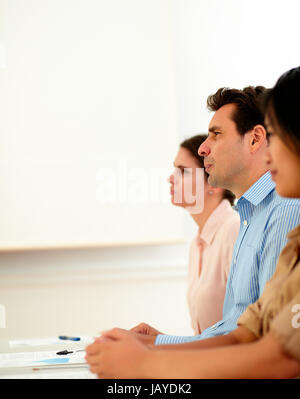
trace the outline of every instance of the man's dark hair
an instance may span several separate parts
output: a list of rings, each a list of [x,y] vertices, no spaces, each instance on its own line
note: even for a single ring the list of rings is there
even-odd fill
[[[226,104],[235,104],[237,109],[233,112],[232,119],[236,124],[238,132],[243,135],[259,124],[264,126],[264,114],[261,109],[261,96],[268,90],[262,86],[248,86],[241,90],[224,87],[219,89],[215,94],[209,96],[207,100],[207,106],[210,111],[216,111]]]
[[[201,144],[207,139],[207,135],[203,134],[201,135],[197,135],[187,139],[183,141],[180,145],[180,147],[187,149],[190,153],[197,161],[200,167],[200,168],[204,168],[204,163],[203,156],[198,155],[198,150]],[[224,189],[223,195],[223,199],[227,199],[230,203],[232,205],[234,204],[235,196],[231,191]],[[207,180],[209,175],[207,174],[205,170],[204,171],[204,175],[206,182]]]

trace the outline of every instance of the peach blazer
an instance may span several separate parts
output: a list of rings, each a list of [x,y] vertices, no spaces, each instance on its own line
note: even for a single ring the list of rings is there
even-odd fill
[[[193,241],[190,248],[188,276],[188,291],[187,295],[192,327],[196,335],[201,333],[205,329],[211,326],[221,319],[227,279],[230,267],[234,244],[238,235],[240,224],[240,218],[237,212],[231,206],[228,200],[223,200],[209,217],[202,230]]]

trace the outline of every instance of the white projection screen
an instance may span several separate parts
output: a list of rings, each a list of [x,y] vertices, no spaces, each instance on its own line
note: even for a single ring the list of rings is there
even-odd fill
[[[175,87],[172,0],[0,0],[0,247],[2,251],[23,249],[123,245],[172,242],[183,240],[182,211],[170,205],[167,178],[171,171],[178,144],[178,134]]]

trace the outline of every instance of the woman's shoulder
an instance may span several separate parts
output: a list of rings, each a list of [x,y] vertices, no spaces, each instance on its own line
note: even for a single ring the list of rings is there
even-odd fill
[[[229,202],[228,201],[228,205],[225,208],[223,213],[222,224],[222,225],[227,227],[228,228],[238,225],[239,227],[240,221],[240,217],[238,212],[231,206]]]
[[[233,236],[231,235],[237,236],[240,228],[240,217],[237,211],[236,211],[230,206],[223,215],[218,232],[220,235],[229,236]]]

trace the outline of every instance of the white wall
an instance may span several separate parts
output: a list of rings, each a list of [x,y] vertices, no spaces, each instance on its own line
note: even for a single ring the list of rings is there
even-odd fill
[[[206,130],[211,116],[206,108],[206,100],[208,95],[212,94],[221,86],[240,88],[251,85],[263,85],[267,87],[273,86],[278,77],[287,70],[300,64],[299,58],[300,50],[300,28],[299,24],[300,2],[296,0],[176,0],[176,27],[178,92],[180,128],[181,135],[187,136]]]
[[[128,1],[118,0],[42,0],[0,0],[0,37],[0,76],[2,120],[2,134],[0,140],[0,188],[2,203],[0,214],[3,247],[11,249],[12,238],[20,238],[13,247],[63,247],[55,250],[15,251],[0,253],[0,302],[6,309],[6,329],[0,329],[0,337],[83,333],[92,334],[100,329],[118,325],[128,327],[143,320],[152,322],[159,328],[181,332],[189,328],[185,296],[186,286],[185,277],[188,245],[153,245],[153,242],[169,242],[182,237],[181,213],[169,204],[167,212],[161,212],[153,203],[150,207],[133,204],[123,210],[122,205],[105,206],[100,214],[88,205],[85,212],[78,212],[75,205],[87,196],[87,188],[97,189],[93,161],[97,160],[106,167],[120,160],[136,161],[135,166],[169,167],[171,172],[178,140],[175,108],[172,18],[172,0],[132,0]],[[61,180],[63,171],[53,169],[70,162],[72,172],[69,178]],[[51,228],[52,241],[45,243],[45,232],[48,222],[55,222],[55,228]],[[115,248],[96,248],[97,241],[101,244],[107,240],[115,243]],[[50,208],[45,220],[39,216],[41,203]],[[65,249],[70,246],[93,244],[95,249]],[[127,241],[139,242],[145,246],[117,246]],[[65,208],[64,215],[60,216],[54,209],[63,209],[63,201]],[[35,225],[34,241],[29,235]],[[49,173],[41,166],[45,160]],[[168,185],[164,178],[165,190],[168,194]],[[6,160],[11,161],[12,167],[7,167]],[[165,87],[168,96],[162,95]]]
[[[0,338],[40,336],[63,334],[81,334],[96,335],[99,331],[116,326],[128,328],[142,321],[146,321],[165,332],[190,333],[189,320],[186,302],[186,261],[188,254],[188,245],[172,245],[168,246],[154,246],[134,248],[38,251],[0,254],[0,303],[4,305],[6,310],[6,328],[0,328]]]
[[[0,198],[0,250],[57,248],[171,242],[182,240],[182,225],[177,210],[169,204],[169,190],[165,182],[171,170],[173,157],[178,145],[178,138],[173,47],[173,0],[0,0],[0,47],[6,51],[6,67],[0,69]],[[156,218],[166,221],[160,225],[156,222]]]

